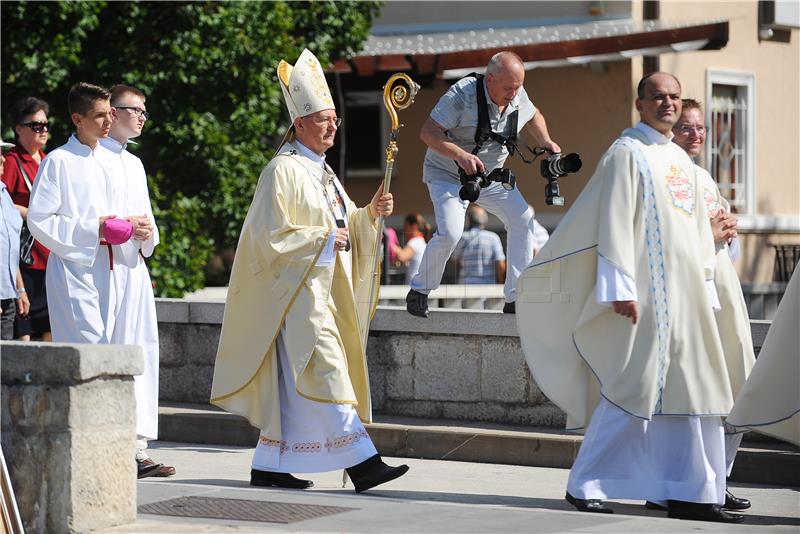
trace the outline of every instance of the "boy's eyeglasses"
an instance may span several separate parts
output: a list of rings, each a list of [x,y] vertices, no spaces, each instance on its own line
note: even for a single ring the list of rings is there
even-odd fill
[[[142,117],[145,119],[149,119],[149,112],[141,108],[132,106],[113,106],[117,109],[124,109],[128,110],[132,113],[138,117]]]

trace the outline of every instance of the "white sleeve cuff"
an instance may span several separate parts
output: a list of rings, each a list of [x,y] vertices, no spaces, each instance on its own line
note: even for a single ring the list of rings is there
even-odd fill
[[[335,252],[334,248],[336,235],[335,231],[330,234],[323,251],[320,255],[315,265],[319,267],[326,267],[332,265],[335,261]]]
[[[740,257],[741,253],[739,244],[738,237],[734,237],[728,245],[728,253],[730,258],[732,262],[736,262]]]
[[[637,293],[635,281],[632,278],[598,254],[598,262],[596,286],[596,301],[599,303],[608,303],[618,301],[637,301]]]
[[[710,301],[712,305],[712,309],[716,311],[721,310],[721,306],[718,295],[715,285],[714,280],[705,280],[705,285],[708,296]]]

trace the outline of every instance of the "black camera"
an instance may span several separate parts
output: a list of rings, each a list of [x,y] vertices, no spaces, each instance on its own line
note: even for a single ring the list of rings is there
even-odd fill
[[[501,184],[504,189],[509,190],[515,189],[516,179],[510,169],[500,168],[495,168],[487,175],[480,171],[473,175],[467,175],[465,171],[459,167],[459,175],[462,186],[459,191],[459,197],[463,200],[471,202],[475,202],[479,197],[481,189],[487,187],[492,182],[497,182]]]
[[[560,188],[557,179],[568,174],[576,172],[582,167],[582,162],[578,153],[572,153],[565,155],[558,153],[554,153],[545,160],[541,161],[541,174],[548,182],[545,188],[546,204],[551,205],[563,206],[566,200],[560,194]]]

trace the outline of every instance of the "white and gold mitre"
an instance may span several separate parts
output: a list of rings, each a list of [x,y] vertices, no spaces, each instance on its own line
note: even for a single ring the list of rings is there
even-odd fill
[[[330,109],[335,109],[334,103],[321,66],[314,54],[305,48],[294,66],[283,60],[278,64],[277,73],[292,123],[298,117],[303,117],[321,110]]]

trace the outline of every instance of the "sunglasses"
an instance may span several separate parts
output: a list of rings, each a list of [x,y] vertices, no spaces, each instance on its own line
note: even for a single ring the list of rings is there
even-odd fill
[[[143,117],[144,119],[148,119],[150,115],[147,111],[141,108],[132,106],[113,106],[117,109],[124,109],[128,110],[133,114],[138,117]]]
[[[45,122],[31,121],[33,122],[22,123],[21,125],[29,128],[35,133],[41,133],[45,131],[49,131],[49,122]]]

